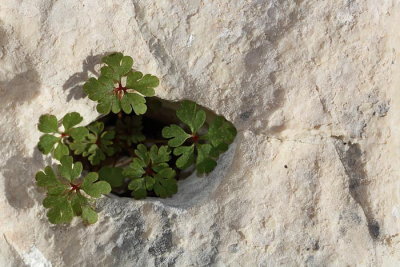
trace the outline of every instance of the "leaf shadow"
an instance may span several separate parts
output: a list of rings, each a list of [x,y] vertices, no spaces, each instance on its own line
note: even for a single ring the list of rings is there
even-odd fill
[[[8,159],[3,172],[5,187],[5,196],[9,204],[16,209],[23,209],[32,208],[36,202],[38,202],[41,197],[41,193],[37,189],[34,178],[37,171],[43,167],[45,162],[42,155],[36,147],[31,158],[24,157],[18,154]]]
[[[63,90],[68,91],[67,102],[73,99],[77,100],[81,99],[85,97],[82,86],[85,81],[89,78],[90,73],[96,76],[99,76],[99,73],[96,71],[95,66],[101,63],[101,59],[106,55],[110,53],[107,52],[106,53],[98,54],[94,55],[92,54],[86,57],[82,64],[82,71],[74,73],[63,85]]]

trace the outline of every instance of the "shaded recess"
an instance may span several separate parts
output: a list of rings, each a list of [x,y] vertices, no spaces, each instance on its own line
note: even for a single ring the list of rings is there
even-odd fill
[[[100,116],[95,122],[103,122],[106,130],[113,130],[116,132],[115,143],[122,141],[123,145],[119,145],[122,149],[112,156],[107,157],[100,165],[93,165],[89,162],[88,158],[81,155],[73,155],[74,161],[78,161],[82,162],[85,171],[90,172],[98,172],[103,166],[118,167],[126,167],[132,162],[132,158],[136,157],[135,152],[138,143],[144,143],[149,147],[153,145],[161,146],[162,145],[167,145],[168,140],[162,137],[162,129],[172,124],[177,124],[183,128],[188,127],[179,121],[176,115],[176,111],[182,102],[177,102],[165,100],[155,97],[147,98],[147,112],[143,115],[138,116],[133,113],[127,114],[121,112],[117,114],[111,113],[107,115]],[[171,158],[168,163],[177,173],[176,178],[178,181],[183,180],[195,173],[195,165],[183,170],[176,168],[174,162],[179,158],[171,153]],[[118,196],[123,197],[131,197],[131,192],[128,188],[129,178],[126,178],[124,184],[120,187],[113,187],[113,193]],[[198,106],[207,113],[206,124],[197,132],[201,133],[206,131],[210,122],[214,120],[217,116],[216,114],[204,107]],[[130,136],[141,131],[145,139],[140,142],[133,142],[129,145],[121,138],[124,136]],[[191,145],[194,141],[190,138],[183,145]],[[156,194],[152,191],[148,192],[148,197],[156,197]],[[206,142],[202,140],[195,140],[200,144]]]

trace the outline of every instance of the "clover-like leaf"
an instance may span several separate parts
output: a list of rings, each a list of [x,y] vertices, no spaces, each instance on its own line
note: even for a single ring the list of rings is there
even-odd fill
[[[61,176],[70,181],[74,180],[80,176],[83,169],[82,163],[81,162],[73,163],[73,157],[63,156],[60,161],[62,163],[59,166],[58,170]]]
[[[140,93],[141,94],[149,97],[154,96],[155,93],[154,88],[158,86],[159,84],[159,79],[155,76],[149,74],[143,75],[141,72],[138,71],[134,72],[130,72],[127,77],[127,80],[126,87]]]
[[[61,139],[61,137],[57,137],[53,135],[47,134],[45,134],[40,137],[38,145],[38,149],[44,154],[49,154],[54,148],[55,144],[57,144]]]
[[[122,110],[127,114],[129,114],[133,111],[138,115],[146,113],[147,108],[144,96],[154,96],[154,89],[159,83],[158,78],[149,74],[144,75],[139,72],[133,72],[132,69],[133,60],[129,56],[125,56],[121,53],[114,53],[103,58],[102,62],[108,65],[101,68],[101,73],[99,79],[91,78],[84,84],[83,88],[85,92],[91,100],[98,101],[97,111],[104,114],[108,114],[109,112],[118,113]],[[123,84],[123,78],[126,77],[126,85]]]
[[[145,145],[139,144],[137,149],[134,151],[137,157],[133,159],[132,163],[124,170],[123,174],[129,178],[132,179],[128,186],[129,189],[132,190],[132,195],[138,199],[143,198],[147,196],[147,192],[152,191],[157,195],[161,197],[169,197],[177,192],[177,186],[175,178],[176,173],[167,163],[170,159],[170,149],[166,146],[157,147],[155,144],[148,150]]]
[[[132,70],[133,60],[130,56],[125,56],[124,57],[122,53],[113,53],[109,55],[102,58],[102,62],[108,65],[102,68],[101,71],[102,76],[104,76],[112,79],[117,82],[120,81],[121,77],[125,75]]]
[[[187,133],[180,127],[177,125],[173,124],[171,125],[163,128],[162,132],[162,136],[165,138],[172,138],[168,141],[168,145],[172,147],[177,147],[182,145],[185,141],[191,137],[191,135]]]
[[[181,156],[177,159],[176,163],[176,166],[180,169],[185,169],[189,167],[195,162],[194,145],[190,145],[192,146],[181,146],[174,149],[173,154],[177,156]]]
[[[44,133],[54,133],[58,131],[58,122],[56,116],[48,114],[46,114],[41,116],[40,115],[38,127],[39,131],[43,132]]]
[[[207,134],[203,138],[211,143],[214,148],[221,152],[226,151],[228,147],[233,141],[237,135],[237,131],[235,127],[229,122],[221,116],[218,116],[210,125]]]
[[[69,201],[67,196],[63,195],[48,195],[43,201],[43,205],[44,207],[49,209],[48,213],[47,211],[47,216],[50,222],[54,224],[69,223],[73,219],[74,215],[72,207],[70,201]]]
[[[83,118],[79,113],[75,112],[70,112],[72,113],[68,113],[63,117],[62,122],[63,125],[65,130],[66,131],[70,130],[73,127],[77,125],[83,121]]]
[[[46,166],[48,167],[45,167],[44,171],[40,171],[36,174],[35,178],[38,186],[46,188],[47,190],[57,187],[65,189],[69,188],[61,182],[56,176],[53,170],[50,166]]]
[[[213,147],[209,144],[198,144],[197,147],[198,155],[197,153],[196,164],[196,168],[197,172],[201,174],[204,173],[208,173],[210,172],[216,167],[217,163],[211,156],[210,153]]]
[[[81,186],[82,191],[83,190],[89,195],[95,198],[99,198],[102,194],[107,194],[111,192],[111,188],[110,184],[104,181],[97,181],[98,179],[98,174],[94,172],[90,172],[87,176],[83,178],[83,182]]]
[[[176,112],[177,117],[184,123],[189,126],[190,130],[194,134],[202,127],[206,119],[206,114],[204,110],[199,110],[197,106],[194,102],[186,100],[182,102],[180,107]]]

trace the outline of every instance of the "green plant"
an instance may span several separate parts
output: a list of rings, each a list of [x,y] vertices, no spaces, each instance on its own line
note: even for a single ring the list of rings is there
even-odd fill
[[[63,156],[60,160],[60,164],[57,169],[57,175],[49,165],[43,171],[39,171],[36,175],[37,186],[44,187],[47,191],[47,195],[43,202],[44,207],[49,208],[47,215],[50,222],[55,224],[62,223],[67,223],[71,221],[74,216],[81,216],[84,221],[90,224],[97,222],[97,214],[93,207],[93,199],[98,198],[103,194],[108,194],[111,190],[111,186],[106,182],[102,181],[98,181],[98,174],[94,172],[89,173],[84,177],[80,177],[84,166],[79,162],[73,163],[73,158],[69,156]]]
[[[220,116],[215,119],[210,125],[208,132],[200,135],[199,130],[205,123],[206,117],[204,110],[198,109],[197,105],[190,101],[183,101],[180,108],[176,112],[177,117],[189,128],[189,133],[179,126],[174,124],[163,129],[162,134],[164,138],[170,138],[168,145],[174,148],[174,155],[179,156],[176,162],[177,167],[184,170],[195,162],[198,173],[208,173],[212,171],[218,163],[215,160],[221,153],[227,150],[230,143],[232,143],[236,135],[236,130],[233,125]]]
[[[135,151],[137,158],[133,158],[132,163],[127,167],[123,173],[125,176],[132,179],[128,186],[129,189],[132,190],[132,195],[138,199],[146,197],[148,191],[154,190],[155,194],[160,197],[169,197],[177,192],[177,183],[175,179],[176,172],[170,167],[168,163],[170,160],[170,149],[166,146],[162,146],[158,148],[156,145],[151,146],[150,150],[148,151],[146,146],[140,143]]]
[[[97,101],[97,111],[104,115],[88,126],[78,126],[84,119],[76,112],[67,113],[61,120],[50,114],[42,115],[39,120],[38,129],[44,134],[40,137],[38,148],[44,154],[50,154],[60,163],[54,171],[52,167],[47,166],[36,174],[37,185],[47,190],[47,195],[43,202],[44,206],[49,209],[47,213],[50,222],[57,224],[70,222],[74,216],[81,216],[84,222],[90,224],[97,221],[97,214],[95,210],[95,199],[111,192],[123,196],[130,194],[137,200],[149,196],[165,198],[174,195],[178,190],[178,182],[181,172],[189,172],[195,169],[199,175],[210,173],[216,166],[218,157],[227,150],[237,134],[235,127],[222,116],[216,116],[213,120],[208,117],[206,112],[191,101],[185,100],[175,109],[173,114],[165,114],[160,103],[151,100],[148,106],[145,98],[154,96],[154,89],[160,83],[157,77],[132,70],[133,59],[120,53],[115,53],[102,58],[103,65],[98,78],[92,77],[83,86],[85,92],[91,100]],[[162,122],[166,117],[168,122]]]
[[[73,127],[82,122],[83,118],[76,112],[71,112],[73,113],[68,113],[61,119],[61,123],[64,129],[60,129],[59,122],[56,117],[56,116],[48,114],[42,115],[39,119],[38,130],[45,134],[41,136],[38,144],[38,148],[43,154],[47,154],[51,153],[55,159],[60,160],[62,156],[69,154],[69,150],[66,141],[68,137],[72,137],[76,141],[83,139],[87,135],[88,131],[85,127]]]
[[[115,53],[103,58],[102,61],[107,65],[101,68],[101,74],[98,79],[90,78],[83,87],[85,92],[91,100],[98,101],[97,111],[104,114],[108,114],[111,110],[114,113],[118,113],[122,109],[126,114],[130,114],[133,110],[137,115],[144,114],[147,109],[145,97],[149,97],[154,96],[155,93],[154,88],[159,85],[159,81],[157,77],[149,74],[143,75],[141,72],[132,70],[133,61],[131,57],[125,56],[121,53]],[[125,77],[127,82],[123,85],[123,78]]]
[[[74,140],[70,145],[70,149],[73,150],[76,155],[82,154],[82,156],[87,157],[92,165],[97,165],[107,157],[105,156],[112,156],[115,152],[113,145],[113,140],[115,137],[115,131],[104,131],[104,124],[101,122],[95,122],[88,126],[85,135],[81,135],[79,139]]]

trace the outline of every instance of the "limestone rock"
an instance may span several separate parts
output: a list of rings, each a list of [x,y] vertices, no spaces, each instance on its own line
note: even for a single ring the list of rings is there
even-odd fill
[[[399,34],[400,2],[395,0],[336,1],[322,0],[209,1],[82,0],[3,0],[0,4],[0,156],[0,266],[348,266],[398,266],[400,262],[400,182],[399,178],[400,94]],[[135,58],[137,68],[162,77],[157,96],[170,100],[191,99],[234,122],[239,131],[236,142],[221,159],[217,169],[207,177],[199,178],[194,175],[181,183],[179,193],[169,200],[149,199],[139,201],[115,197],[103,198],[99,204],[100,222],[87,228],[78,219],[69,226],[49,225],[41,202],[45,195],[34,186],[34,174],[50,161],[35,148],[40,134],[36,129],[39,116],[45,112],[60,116],[70,111],[79,111],[88,123],[96,118],[95,105],[82,94],[81,85],[90,76],[95,75],[101,55],[113,51],[121,51]]]

